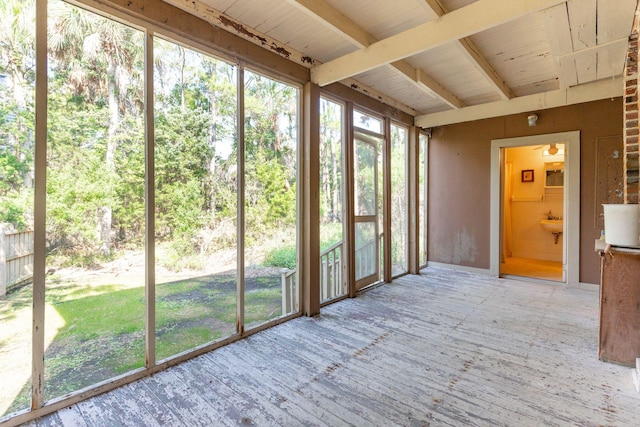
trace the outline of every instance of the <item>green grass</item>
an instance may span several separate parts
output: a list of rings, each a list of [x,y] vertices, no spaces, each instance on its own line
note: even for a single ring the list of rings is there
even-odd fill
[[[45,353],[45,399],[51,399],[144,366],[144,326],[145,318],[144,287],[126,288],[116,285],[95,286],[65,284],[60,280],[46,291],[47,304],[54,309],[63,322]],[[156,285],[156,358],[160,360],[203,344],[221,339],[235,333],[236,313],[236,283],[234,275],[214,275]],[[261,323],[281,315],[281,293],[279,276],[259,276],[247,279],[245,298],[245,325]],[[28,406],[30,387],[26,384],[8,412]],[[16,300],[15,304],[2,306],[3,315],[11,316],[12,311],[24,307],[23,301]]]

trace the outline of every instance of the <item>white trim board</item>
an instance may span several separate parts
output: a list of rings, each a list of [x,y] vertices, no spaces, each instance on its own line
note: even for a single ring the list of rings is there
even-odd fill
[[[503,148],[522,146],[543,145],[561,141],[565,142],[565,170],[564,185],[565,191],[564,208],[563,255],[563,280],[569,286],[576,286],[579,282],[580,236],[580,131],[575,131],[568,132],[491,140],[491,147],[490,233],[490,274],[497,277],[500,273],[501,233],[500,221],[501,217],[501,161]]]

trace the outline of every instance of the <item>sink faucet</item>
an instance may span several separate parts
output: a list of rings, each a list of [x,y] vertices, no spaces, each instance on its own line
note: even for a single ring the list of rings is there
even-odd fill
[[[558,220],[562,219],[562,217],[556,216],[553,215],[551,210],[548,210],[550,211],[544,213],[547,217],[548,220]]]

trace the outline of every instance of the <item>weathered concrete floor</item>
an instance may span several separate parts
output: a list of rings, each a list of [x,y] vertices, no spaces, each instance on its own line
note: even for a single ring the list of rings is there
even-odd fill
[[[291,426],[308,425],[401,426],[451,425],[507,426],[600,425],[631,426],[640,423],[640,396],[634,390],[630,369],[597,361],[598,317],[598,296],[596,292],[454,272],[440,269],[428,269],[420,276],[409,276],[365,292],[361,296],[325,307],[318,318],[299,318],[227,346],[160,373],[83,402],[30,423],[35,426],[61,425],[70,426],[156,425],[221,426],[228,425]]]

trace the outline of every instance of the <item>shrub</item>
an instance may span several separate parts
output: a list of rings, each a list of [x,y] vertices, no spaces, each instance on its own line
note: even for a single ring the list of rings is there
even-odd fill
[[[296,262],[297,254],[295,246],[289,246],[287,247],[275,248],[271,250],[266,254],[264,262],[264,266],[271,266],[291,269],[292,270],[296,269]]]

